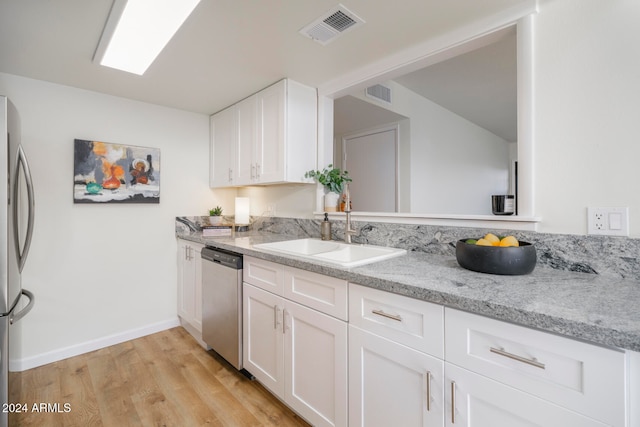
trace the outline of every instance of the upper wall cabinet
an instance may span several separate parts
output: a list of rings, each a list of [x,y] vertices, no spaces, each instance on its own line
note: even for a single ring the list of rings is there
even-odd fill
[[[316,167],[317,139],[317,96],[316,89],[285,79],[211,116],[210,175],[210,187],[223,187],[294,182],[304,182],[304,173]]]

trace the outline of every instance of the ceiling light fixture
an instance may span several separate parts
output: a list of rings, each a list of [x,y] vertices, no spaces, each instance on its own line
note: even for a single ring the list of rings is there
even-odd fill
[[[201,0],[115,0],[110,13],[94,56],[94,61],[102,65],[140,75],[144,73],[198,4]]]

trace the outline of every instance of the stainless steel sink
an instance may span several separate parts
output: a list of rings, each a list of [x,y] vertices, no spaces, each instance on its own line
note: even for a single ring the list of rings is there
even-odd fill
[[[376,262],[392,258],[406,254],[406,250],[394,248],[370,245],[347,244],[335,241],[324,241],[317,239],[306,238],[279,242],[268,243],[253,245],[254,248],[273,252],[289,254],[313,260],[336,264],[345,267],[354,267]]]

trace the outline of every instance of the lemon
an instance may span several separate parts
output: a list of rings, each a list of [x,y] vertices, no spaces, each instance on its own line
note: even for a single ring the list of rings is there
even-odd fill
[[[500,238],[495,235],[491,233],[489,233],[484,236],[484,239],[492,243],[493,244],[496,242],[500,243]]]
[[[499,245],[500,246],[505,247],[509,247],[513,246],[516,247],[520,246],[518,241],[515,237],[510,235],[511,236],[507,236],[500,240]]]
[[[493,246],[493,243],[484,238],[480,238],[476,243],[476,245],[483,246]]]

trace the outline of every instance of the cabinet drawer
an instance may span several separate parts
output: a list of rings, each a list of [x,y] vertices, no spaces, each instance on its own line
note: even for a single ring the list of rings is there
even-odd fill
[[[285,267],[285,277],[284,296],[289,299],[314,309],[342,320],[347,320],[347,281],[291,267]]]
[[[512,324],[452,309],[445,309],[446,360],[452,363],[586,415],[611,425],[623,426],[625,422],[625,360],[624,353]]]
[[[440,358],[444,356],[444,342],[443,307],[438,305],[355,284],[349,283],[349,318],[351,324],[417,350]]]
[[[282,296],[284,291],[284,266],[273,262],[255,258],[246,255],[243,260],[243,281],[250,284],[278,295]]]

